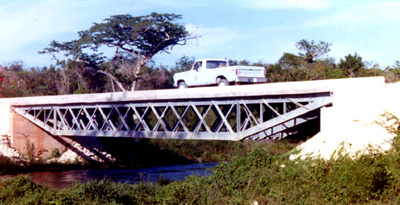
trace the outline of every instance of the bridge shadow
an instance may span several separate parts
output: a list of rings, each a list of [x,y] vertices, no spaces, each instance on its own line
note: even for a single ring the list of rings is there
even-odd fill
[[[62,137],[54,135],[51,135],[51,137],[57,141],[64,146],[65,146],[65,148],[70,150],[75,153],[80,157],[82,158],[90,164],[95,165],[101,165],[101,163],[99,161],[92,159],[92,157],[86,154],[82,151],[74,146],[70,141],[70,140],[75,141],[79,143],[79,141],[74,137]],[[98,157],[103,160],[107,163],[110,163],[109,159],[105,156],[99,153],[98,149],[94,149],[94,147],[91,147],[87,150],[89,150],[93,153]],[[68,141],[64,139],[65,138],[69,139]],[[74,160],[75,159],[71,159],[72,163]]]
[[[298,125],[295,127],[288,129],[289,132],[292,129],[297,131],[298,132],[285,138],[286,139],[292,142],[293,142],[297,143],[306,141],[311,138],[313,137],[320,132],[320,117],[317,117],[317,118],[310,120],[302,124]]]
[[[99,138],[102,144],[104,145],[103,150],[110,154],[117,159],[117,163],[124,166],[131,167],[139,167],[162,166],[176,164],[184,164],[195,163],[195,161],[191,160],[172,151],[171,150],[163,149],[150,142],[152,140],[148,139],[124,138],[110,138],[102,137],[104,138]]]
[[[69,137],[51,136],[56,140],[92,165],[97,165],[101,167],[111,167],[115,166],[122,167],[140,167],[161,166],[175,164],[187,164],[195,162],[168,150],[162,149],[150,143],[148,139],[124,138],[98,137]],[[88,153],[77,148],[70,142],[70,140],[74,141],[92,153],[88,155]],[[102,160],[103,162],[93,159],[94,156]],[[68,138],[69,140],[63,139]]]

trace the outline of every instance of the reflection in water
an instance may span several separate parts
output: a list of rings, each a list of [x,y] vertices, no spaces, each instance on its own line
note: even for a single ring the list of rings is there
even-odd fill
[[[144,181],[149,182],[156,182],[158,178],[163,178],[174,181],[181,181],[186,177],[192,175],[208,176],[213,172],[209,169],[216,167],[217,163],[204,163],[200,164],[176,165],[138,169],[110,169],[100,170],[88,169],[80,170],[58,171],[34,172],[30,174],[33,182],[56,188],[64,188],[76,182],[86,182],[90,180],[107,178],[117,183],[119,182],[132,184]]]

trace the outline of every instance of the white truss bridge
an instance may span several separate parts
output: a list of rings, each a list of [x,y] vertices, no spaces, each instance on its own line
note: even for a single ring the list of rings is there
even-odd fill
[[[275,84],[265,84],[223,87],[213,87],[182,89],[158,90],[129,92],[73,95],[19,98],[13,99],[11,109],[52,135],[59,136],[83,136],[151,138],[176,139],[229,140],[238,140],[251,139],[255,140],[268,139],[279,140],[297,132],[295,127],[318,117],[320,108],[332,105],[332,89],[325,87],[305,87],[300,83],[277,83]]]

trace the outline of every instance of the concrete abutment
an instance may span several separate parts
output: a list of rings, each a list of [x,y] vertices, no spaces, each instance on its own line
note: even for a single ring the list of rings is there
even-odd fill
[[[11,143],[12,147],[22,154],[32,157],[47,158],[51,155],[53,150],[56,149],[60,153],[64,151],[69,147],[73,140],[66,137],[58,136],[53,136],[34,124],[24,117],[17,113],[11,110]]]

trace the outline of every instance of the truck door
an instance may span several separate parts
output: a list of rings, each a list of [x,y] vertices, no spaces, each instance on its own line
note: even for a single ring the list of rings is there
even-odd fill
[[[223,66],[224,61],[214,60],[207,60],[206,63],[206,65],[203,65],[203,69],[201,75],[201,82],[207,85],[215,84],[216,82],[216,78],[219,74],[223,74],[223,71],[220,69],[225,66]]]
[[[200,78],[200,76],[203,69],[202,66],[202,61],[196,61],[193,66],[192,72],[191,76],[193,77],[192,81],[194,86],[195,85],[199,85],[200,83],[201,76]]]

